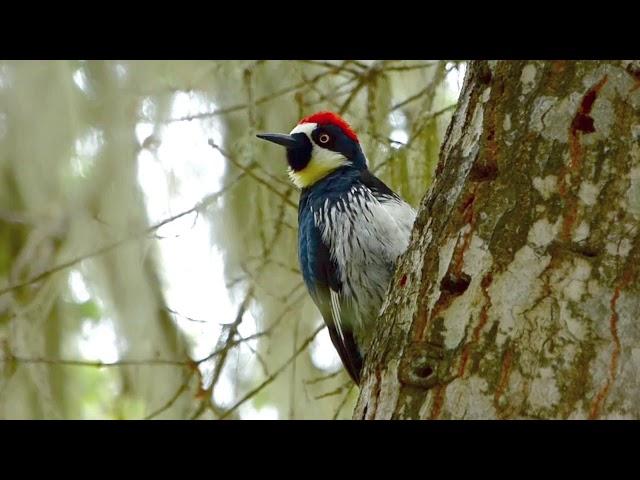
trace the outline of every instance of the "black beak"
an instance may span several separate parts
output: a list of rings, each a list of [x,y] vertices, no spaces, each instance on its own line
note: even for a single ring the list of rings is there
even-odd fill
[[[287,148],[295,148],[301,145],[298,139],[290,135],[282,134],[272,134],[268,133],[266,134],[257,134],[256,136],[261,139],[269,141],[283,146]]]

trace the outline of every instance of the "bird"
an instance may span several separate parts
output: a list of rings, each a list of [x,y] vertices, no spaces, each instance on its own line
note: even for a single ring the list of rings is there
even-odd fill
[[[300,189],[298,209],[298,258],[305,285],[326,324],[332,342],[346,370],[356,385],[360,384],[364,358],[372,340],[375,324],[399,257],[408,247],[411,232],[416,216],[415,209],[368,169],[368,162],[357,135],[348,123],[338,114],[328,111],[321,111],[301,119],[289,134],[271,133],[256,134],[258,138],[286,147],[289,179]]]

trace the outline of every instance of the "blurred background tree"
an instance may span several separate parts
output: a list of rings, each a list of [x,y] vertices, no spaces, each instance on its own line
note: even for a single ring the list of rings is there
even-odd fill
[[[298,269],[296,239],[298,194],[288,180],[284,155],[254,138],[259,131],[289,131],[301,117],[322,109],[340,112],[359,134],[372,170],[416,207],[431,181],[442,140],[461,86],[465,63],[451,61],[16,61],[0,63],[0,418],[150,418],[175,419],[258,418],[305,419],[350,418],[357,392],[343,370],[319,315],[306,293]]]

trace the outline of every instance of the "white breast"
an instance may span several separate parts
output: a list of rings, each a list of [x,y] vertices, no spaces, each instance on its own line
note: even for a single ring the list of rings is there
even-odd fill
[[[352,188],[344,198],[331,205],[327,199],[319,211],[314,212],[315,223],[322,232],[323,239],[330,247],[331,254],[340,269],[344,300],[354,302],[360,317],[359,321],[365,323],[377,317],[397,259],[407,248],[416,213],[412,207],[401,200],[391,197],[376,198],[370,190],[360,185]]]

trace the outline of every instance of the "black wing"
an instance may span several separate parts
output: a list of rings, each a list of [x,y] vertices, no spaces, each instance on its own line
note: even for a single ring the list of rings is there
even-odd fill
[[[374,175],[367,169],[363,169],[360,173],[360,180],[377,198],[384,197],[389,197],[394,198],[400,200],[400,197],[393,191],[381,180]]]
[[[338,267],[331,258],[329,248],[325,244],[317,227],[306,224],[311,228],[305,229],[307,246],[301,245],[305,258],[301,257],[301,261],[309,262],[301,267],[311,295],[320,311],[327,326],[331,340],[350,376],[356,384],[359,384],[362,365],[362,358],[353,333],[353,326],[354,322],[352,309],[346,306],[347,302],[343,301],[342,289]]]

